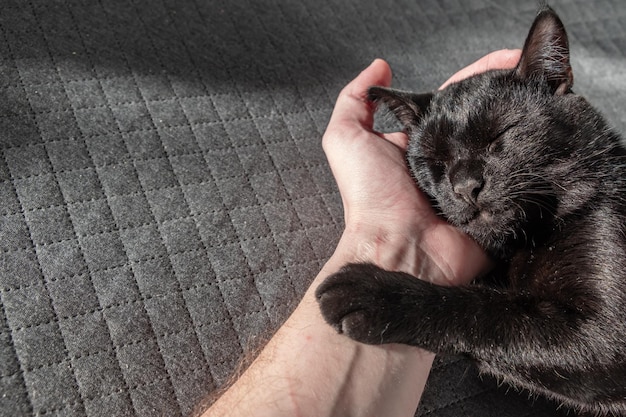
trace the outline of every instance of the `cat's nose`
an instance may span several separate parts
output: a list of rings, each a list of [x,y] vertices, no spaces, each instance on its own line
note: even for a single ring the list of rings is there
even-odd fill
[[[453,186],[454,193],[460,197],[468,203],[472,205],[476,205],[477,200],[478,196],[484,185],[484,181],[482,179],[472,178],[464,178],[462,181],[456,182]]]

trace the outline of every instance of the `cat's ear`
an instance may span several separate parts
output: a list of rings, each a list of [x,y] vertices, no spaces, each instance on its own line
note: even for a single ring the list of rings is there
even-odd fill
[[[432,93],[425,93],[419,94],[381,87],[375,86],[368,89],[368,99],[377,104],[383,104],[391,111],[404,126],[408,128],[417,124],[427,109],[433,95]]]
[[[542,78],[548,81],[555,94],[560,95],[569,92],[573,84],[573,75],[569,57],[569,46],[566,31],[558,15],[549,7],[545,6],[538,14],[530,30],[525,42],[520,60],[516,68],[517,74],[524,78]]]

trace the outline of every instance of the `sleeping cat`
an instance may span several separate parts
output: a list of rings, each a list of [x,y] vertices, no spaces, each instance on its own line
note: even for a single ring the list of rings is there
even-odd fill
[[[400,343],[417,346],[439,353],[464,354],[476,360],[481,370],[515,386],[548,396],[582,412],[626,416],[626,183],[626,151],[620,139],[584,98],[574,94],[567,36],[559,17],[547,6],[540,11],[528,34],[519,63],[515,69],[492,71],[455,83],[436,93],[416,94],[378,87],[369,89],[370,100],[386,105],[397,117],[409,134],[408,164],[420,188],[427,193],[442,216],[474,239],[496,260],[497,267],[485,278],[465,287],[440,287],[404,273],[386,271],[370,264],[350,264],[326,280],[316,292],[323,316],[338,331],[367,344]]]

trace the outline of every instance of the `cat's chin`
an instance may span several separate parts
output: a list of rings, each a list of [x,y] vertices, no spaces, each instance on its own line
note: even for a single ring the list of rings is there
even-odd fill
[[[458,218],[451,223],[473,238],[484,249],[491,250],[493,245],[499,245],[504,241],[508,239],[509,235],[514,228],[511,223],[515,217],[515,213],[511,212],[494,212],[487,210],[478,210],[462,218]]]

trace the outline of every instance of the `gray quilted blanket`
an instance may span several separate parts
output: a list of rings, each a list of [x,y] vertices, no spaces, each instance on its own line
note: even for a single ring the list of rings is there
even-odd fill
[[[521,47],[537,7],[536,0],[469,1],[393,0],[0,0],[0,416],[189,416],[201,410],[205,398],[225,383],[244,355],[282,323],[333,250],[343,226],[340,199],[319,143],[339,89],[377,56],[388,60],[395,72],[395,87],[431,91],[457,70],[494,49]],[[551,3],[569,28],[577,91],[587,96],[621,132],[626,130],[626,3],[622,0],[556,0]],[[478,375],[471,363],[457,357],[437,361],[417,416],[557,416],[556,405],[512,391]]]

